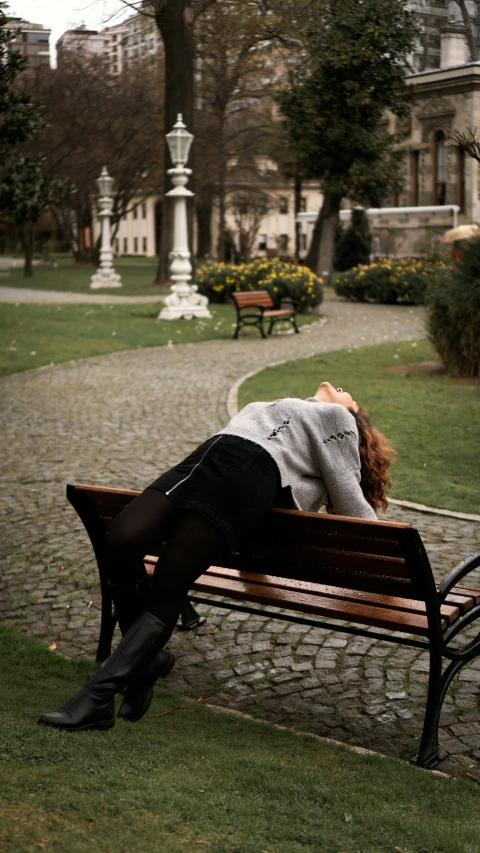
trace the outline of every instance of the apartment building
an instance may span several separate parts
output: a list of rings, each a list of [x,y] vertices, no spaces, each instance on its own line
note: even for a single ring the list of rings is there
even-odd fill
[[[51,30],[38,23],[33,23],[25,20],[19,17],[9,17],[7,23],[8,28],[17,32],[15,39],[11,43],[10,49],[18,52],[31,63],[37,63],[50,64],[49,39],[50,41]]]

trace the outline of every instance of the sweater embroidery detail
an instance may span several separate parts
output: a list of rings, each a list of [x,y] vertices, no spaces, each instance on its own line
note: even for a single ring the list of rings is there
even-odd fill
[[[350,430],[345,430],[344,432],[340,432],[336,434],[332,434],[330,437],[323,439],[323,443],[327,443],[333,441],[343,440],[345,438],[349,436],[355,436],[355,432]]]
[[[270,440],[274,438],[278,435],[280,431],[284,429],[288,426],[290,422],[290,418],[289,418],[283,422],[284,423],[280,425],[273,430],[267,438],[267,440]]]

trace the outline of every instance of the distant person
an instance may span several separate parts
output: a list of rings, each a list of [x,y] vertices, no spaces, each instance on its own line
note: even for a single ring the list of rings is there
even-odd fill
[[[291,398],[249,404],[218,433],[198,447],[188,458],[156,479],[114,519],[105,537],[102,558],[110,583],[112,598],[123,638],[114,652],[91,677],[84,688],[57,711],[40,715],[39,722],[62,729],[73,730],[109,728],[115,724],[114,695],[127,688],[118,716],[134,722],[148,710],[156,681],[170,672],[175,658],[163,648],[174,630],[183,602],[195,580],[230,551],[237,551],[273,505],[314,512],[326,502],[328,511],[345,516],[376,519],[376,510],[385,510],[391,447],[349,393],[322,381],[314,396],[307,399]],[[151,586],[143,560],[154,544],[166,541],[166,546],[156,566]]]

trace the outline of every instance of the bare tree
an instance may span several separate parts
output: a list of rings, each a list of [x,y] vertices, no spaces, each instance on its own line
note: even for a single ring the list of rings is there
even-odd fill
[[[463,132],[457,131],[452,134],[451,140],[458,148],[462,150],[472,158],[480,162],[480,141],[477,137],[477,127],[473,128],[468,128]]]
[[[470,57],[470,61],[473,62],[477,61],[478,57],[478,49],[475,38],[473,22],[468,10],[465,0],[454,0],[460,9],[464,26]]]
[[[244,260],[249,260],[253,250],[261,222],[274,205],[274,198],[264,190],[252,187],[235,192],[229,197],[228,206],[232,213],[238,234],[238,244],[240,255]]]
[[[141,64],[128,69],[121,77],[109,76],[103,61],[73,50],[57,69],[38,69],[22,81],[36,100],[43,105],[43,114],[47,127],[36,143],[43,154],[49,170],[73,183],[77,192],[54,209],[55,216],[78,261],[92,260],[92,255],[85,243],[85,234],[92,229],[92,202],[97,193],[95,181],[106,164],[115,180],[115,196],[112,222],[114,236],[120,220],[132,206],[133,199],[157,190],[161,192],[163,171],[162,111],[155,77],[161,79],[161,68],[147,74]]]

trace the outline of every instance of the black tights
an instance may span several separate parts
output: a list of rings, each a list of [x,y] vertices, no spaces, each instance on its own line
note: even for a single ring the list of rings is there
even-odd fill
[[[176,623],[184,600],[193,582],[228,551],[228,546],[225,537],[211,522],[196,512],[176,508],[165,494],[154,488],[148,488],[132,501],[113,521],[107,533],[102,556],[111,584],[139,584],[146,576],[143,558],[153,546],[163,541],[167,543],[154,573],[151,593],[145,608],[172,630]]]

